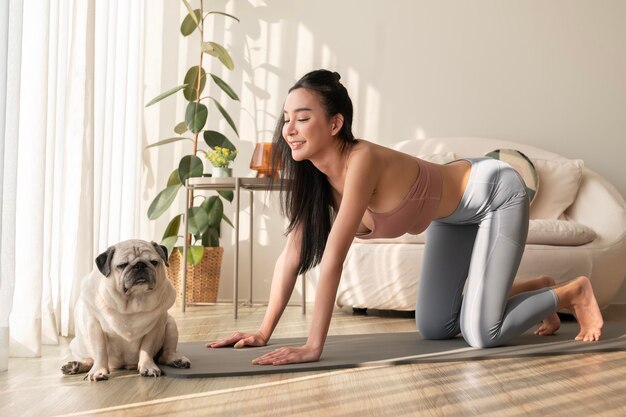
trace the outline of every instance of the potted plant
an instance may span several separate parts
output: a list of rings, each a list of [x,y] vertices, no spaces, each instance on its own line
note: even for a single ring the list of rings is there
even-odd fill
[[[169,144],[180,141],[191,141],[193,145],[193,152],[182,157],[176,169],[170,174],[165,188],[156,195],[148,210],[148,218],[153,220],[161,216],[171,205],[183,187],[184,182],[190,178],[203,176],[204,164],[198,154],[202,154],[217,167],[227,166],[237,156],[237,149],[224,134],[214,130],[205,129],[211,104],[238,136],[238,132],[233,120],[224,107],[217,99],[208,95],[202,96],[208,79],[232,100],[240,100],[234,90],[222,79],[214,74],[207,74],[202,65],[205,54],[214,57],[230,70],[234,69],[234,63],[226,48],[216,42],[204,40],[204,24],[209,15],[219,15],[239,21],[235,16],[219,11],[205,11],[201,0],[199,9],[193,9],[188,0],[182,0],[189,12],[182,22],[180,29],[182,35],[186,37],[199,33],[200,51],[199,62],[187,71],[183,83],[157,96],[146,105],[146,108],[180,91],[187,102],[184,120],[176,125],[173,130],[178,136],[168,138],[149,145],[148,148]],[[217,284],[208,281],[214,278],[204,276],[217,273],[218,282],[223,251],[219,244],[220,226],[223,220],[232,226],[232,222],[224,215],[222,198],[232,203],[233,191],[219,191],[217,195],[207,197],[190,195],[190,200],[186,202],[189,219],[189,233],[186,237],[188,246],[188,290],[187,302],[214,302],[217,294]],[[180,296],[179,287],[182,261],[181,248],[176,246],[183,214],[178,214],[171,219],[161,239],[161,244],[167,247],[170,254],[170,277],[174,283]],[[196,285],[204,288],[208,285],[212,288],[208,298],[195,290]],[[201,136],[208,149],[201,149]]]
[[[212,171],[212,177],[228,177],[232,176],[232,168],[229,167],[230,163],[235,159],[238,153],[236,149],[227,148],[227,147],[214,146],[214,148],[206,151],[206,157],[213,166]]]

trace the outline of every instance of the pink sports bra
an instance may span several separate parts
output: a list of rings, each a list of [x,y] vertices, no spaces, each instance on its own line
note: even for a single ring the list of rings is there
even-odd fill
[[[438,165],[416,158],[420,167],[419,175],[406,196],[397,208],[385,213],[377,213],[367,208],[372,220],[372,229],[368,232],[357,233],[356,237],[363,239],[384,238],[396,238],[406,233],[418,234],[425,230],[434,218],[442,193],[442,178]]]

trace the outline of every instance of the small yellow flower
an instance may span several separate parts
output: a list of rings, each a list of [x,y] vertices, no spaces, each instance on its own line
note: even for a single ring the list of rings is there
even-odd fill
[[[212,165],[216,167],[222,167],[227,168],[231,162],[235,159],[238,153],[238,150],[231,150],[225,147],[215,146],[212,150],[206,151],[205,155]]]

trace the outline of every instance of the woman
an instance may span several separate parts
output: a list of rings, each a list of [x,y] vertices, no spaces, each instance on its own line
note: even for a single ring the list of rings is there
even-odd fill
[[[482,158],[456,161],[445,165],[437,165],[354,137],[351,130],[353,112],[351,100],[337,73],[319,70],[305,75],[289,91],[274,139],[285,177],[291,180],[283,199],[284,210],[289,220],[287,243],[275,266],[268,308],[259,332],[250,334],[238,333],[207,346],[215,348],[226,346],[263,346],[267,343],[292,293],[297,275],[320,263],[320,279],[317,287],[312,323],[306,344],[296,348],[280,348],[256,359],[254,363],[262,365],[317,361],[320,357],[328,331],[344,260],[354,238],[395,237],[407,232],[417,234],[429,227],[416,309],[417,328],[425,339],[452,338],[460,332],[471,347],[497,346],[522,333],[546,317],[539,334],[550,334],[558,328],[557,310],[567,308],[577,317],[580,327],[577,340],[594,341],[599,339],[603,320],[587,277],[579,277],[562,285],[537,289],[546,278],[542,277],[513,289],[512,284],[523,253],[528,227],[528,199],[522,179],[510,166],[494,159]]]

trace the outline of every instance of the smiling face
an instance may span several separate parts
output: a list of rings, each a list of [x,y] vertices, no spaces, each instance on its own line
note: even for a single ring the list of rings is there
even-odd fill
[[[317,94],[304,88],[297,88],[289,93],[285,102],[283,115],[284,123],[282,134],[291,149],[293,160],[300,161],[313,158],[321,152],[331,149],[333,143],[337,140],[333,136],[338,131],[337,126],[338,122],[337,117],[329,117]]]

